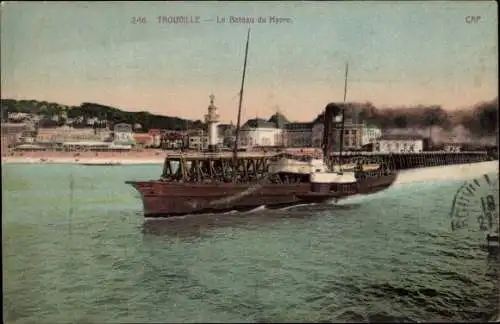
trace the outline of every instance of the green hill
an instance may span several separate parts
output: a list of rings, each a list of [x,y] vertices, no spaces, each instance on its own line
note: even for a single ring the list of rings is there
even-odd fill
[[[128,112],[114,107],[102,105],[94,103],[83,103],[79,106],[67,106],[44,101],[28,100],[1,99],[2,119],[6,119],[8,113],[28,113],[49,116],[57,116],[61,117],[65,115],[69,118],[75,119],[81,117],[85,120],[91,118],[98,118],[101,120],[107,120],[111,125],[116,123],[123,122],[135,124],[141,124],[143,132],[153,128],[176,130],[183,130],[187,128],[198,128],[204,126],[200,120],[195,121],[174,117],[164,116],[152,114],[148,112]],[[62,119],[61,123],[65,122]]]

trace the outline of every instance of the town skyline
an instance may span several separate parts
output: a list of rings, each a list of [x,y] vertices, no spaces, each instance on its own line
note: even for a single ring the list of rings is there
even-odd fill
[[[370,102],[381,108],[388,106],[439,105],[448,110],[466,108],[498,96],[498,54],[495,2],[459,3],[434,2],[390,3],[355,2],[339,3],[296,3],[283,6],[278,3],[198,3],[93,3],[3,3],[2,12],[2,98],[47,101],[71,106],[91,102],[117,107],[126,111],[146,111],[163,116],[177,116],[193,120],[202,119],[209,104],[209,95],[213,94],[222,121],[235,123],[247,26],[252,28],[241,123],[255,117],[267,119],[280,108],[280,112],[292,121],[306,121],[321,113],[327,102],[343,100],[345,63],[349,62],[349,77],[348,102]],[[293,19],[292,23],[270,24],[220,24],[202,21],[198,24],[168,25],[156,22],[157,12],[210,19],[226,16],[274,16]],[[466,16],[482,17],[477,23],[466,23]],[[131,23],[133,17],[146,17],[147,23]]]

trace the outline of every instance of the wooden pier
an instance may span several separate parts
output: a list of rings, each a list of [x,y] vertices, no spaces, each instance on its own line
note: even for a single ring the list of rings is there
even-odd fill
[[[427,167],[473,163],[490,161],[499,159],[491,156],[485,151],[453,152],[448,152],[431,151],[427,152],[405,153],[391,153],[393,154],[374,152],[343,152],[339,162],[339,153],[333,153],[331,157],[331,163],[352,163],[358,161],[375,161],[378,163],[386,165],[393,170],[400,170]]]
[[[273,158],[286,153],[277,151],[269,152],[238,152],[238,157],[234,158],[233,152],[168,152],[164,166],[163,177],[168,179],[186,182],[203,182],[215,179],[224,182],[235,182],[254,181],[261,178],[268,173],[269,164]],[[494,160],[484,151],[458,152],[425,152],[392,154],[373,152],[344,152],[339,160],[338,153],[333,153],[329,161],[331,167],[340,163],[344,164],[360,164],[364,165],[376,163],[384,170],[399,170],[438,166],[463,164],[489,161]]]

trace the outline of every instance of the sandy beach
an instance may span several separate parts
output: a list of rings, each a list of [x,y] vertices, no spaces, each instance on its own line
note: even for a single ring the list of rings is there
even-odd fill
[[[136,150],[138,151],[118,152],[77,152],[58,152],[54,151],[32,152],[14,152],[7,156],[2,156],[2,163],[14,164],[47,163],[70,164],[163,164],[167,151],[151,150]]]
[[[57,151],[12,151],[2,152],[2,163],[12,164],[46,163],[83,164],[163,164],[164,160],[167,155],[174,155],[182,152],[179,150],[141,149],[133,149],[128,151],[106,151],[102,152],[88,151],[71,152]],[[250,152],[239,152],[240,156],[251,155],[256,153]],[[191,152],[184,152],[184,154],[198,154],[193,151]],[[224,152],[221,154],[232,154],[229,152]],[[274,154],[270,152],[267,154]]]
[[[31,163],[41,164],[106,164],[163,164],[164,160],[162,159],[126,158],[115,159],[103,158],[83,158],[79,159],[71,158],[57,157],[44,159],[28,157],[2,157],[2,163],[13,164],[33,164]]]

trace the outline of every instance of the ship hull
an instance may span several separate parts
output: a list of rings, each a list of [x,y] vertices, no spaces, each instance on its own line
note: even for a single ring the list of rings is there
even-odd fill
[[[323,203],[335,199],[341,199],[353,195],[374,193],[388,188],[396,178],[396,174],[375,178],[369,178],[365,180],[360,180],[352,185],[348,190],[339,190],[331,191],[321,194],[311,192],[311,183],[306,182],[290,184],[244,184],[222,183],[217,184],[209,183],[181,183],[161,181],[128,181],[141,195],[145,217],[169,217],[190,214],[197,214],[220,213],[232,211],[248,211],[264,205],[270,209],[287,207],[307,203]]]
[[[337,200],[355,195],[366,195],[376,193],[386,189],[394,183],[397,177],[398,173],[390,173],[392,174],[380,176],[375,178],[359,179],[352,190],[340,190],[321,192],[308,191],[307,193],[297,195],[302,202],[311,203],[319,203],[333,199]]]
[[[184,215],[188,214],[219,213],[231,211],[248,211],[263,205],[269,208],[278,208],[290,206],[300,203],[300,199],[296,197],[296,193],[307,192],[310,188],[309,183],[273,185],[241,184],[224,183],[218,184],[187,184],[158,181],[147,181],[145,182],[129,182],[141,195],[145,217],[163,217]]]

